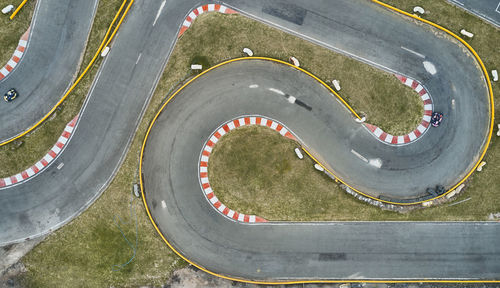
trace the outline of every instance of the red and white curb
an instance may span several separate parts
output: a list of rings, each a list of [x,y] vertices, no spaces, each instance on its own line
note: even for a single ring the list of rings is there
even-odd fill
[[[66,126],[63,133],[62,133],[57,142],[44,157],[31,167],[13,176],[4,178],[0,178],[0,188],[12,185],[20,182],[34,176],[41,171],[44,167],[48,166],[50,162],[52,162],[61,151],[68,141],[74,129],[78,116],[78,114],[74,119],[69,122]]]
[[[179,32],[178,37],[180,37],[191,25],[194,20],[200,15],[206,12],[217,12],[225,14],[234,14],[238,13],[238,12],[223,5],[217,4],[209,4],[198,7],[191,12],[190,12],[184,21],[182,26]]]
[[[424,105],[424,114],[421,122],[416,129],[409,133],[405,135],[397,136],[389,134],[385,132],[377,126],[366,123],[365,122],[365,126],[380,140],[388,144],[398,145],[401,144],[406,144],[416,140],[418,138],[429,128],[430,124],[431,117],[433,110],[432,100],[430,96],[425,89],[420,83],[415,80],[399,75],[395,75],[402,83],[409,87],[413,89],[418,93],[422,100]]]
[[[18,45],[14,53],[11,58],[5,66],[0,69],[0,81],[4,78],[16,67],[23,55],[27,45],[29,36],[30,28],[28,28],[19,41]]]
[[[237,221],[250,223],[261,222],[267,222],[267,220],[258,216],[239,213],[227,207],[216,197],[214,192],[210,185],[208,177],[208,161],[213,148],[220,138],[232,130],[242,126],[257,125],[269,127],[284,136],[296,141],[296,137],[283,125],[273,120],[260,116],[246,116],[228,122],[223,125],[213,133],[203,147],[200,157],[199,166],[199,177],[201,186],[207,199],[213,206],[217,210],[224,215],[232,219]]]

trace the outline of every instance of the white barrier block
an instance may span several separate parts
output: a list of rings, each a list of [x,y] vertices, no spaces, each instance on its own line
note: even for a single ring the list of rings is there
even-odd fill
[[[300,66],[300,64],[298,60],[297,58],[296,60],[296,58],[292,56],[292,57],[289,58],[290,62],[294,65],[298,67]]]
[[[102,50],[101,55],[101,57],[103,57],[107,56],[108,52],[109,54],[110,49],[111,48],[107,46]]]
[[[314,163],[314,168],[319,171],[322,171],[323,173],[324,169],[321,165],[320,165],[316,163],[315,165]]]
[[[302,160],[303,159],[303,155],[300,150],[299,148],[295,148],[295,150],[294,150],[298,158]]]
[[[415,13],[424,14],[425,12],[425,10],[421,7],[419,6],[415,6],[413,9],[414,14]]]
[[[244,48],[243,51],[244,53],[251,57],[252,55],[253,57],[253,52],[252,50],[248,48]]]
[[[332,83],[337,91],[340,91],[341,89],[340,85],[338,80],[334,79],[336,80],[332,80]]]
[[[465,30],[466,29],[461,29],[460,33],[463,35],[468,37],[471,38],[475,35],[474,34]]]
[[[10,12],[14,9],[14,6],[12,5],[8,5],[6,6],[1,10],[3,14],[6,14]]]

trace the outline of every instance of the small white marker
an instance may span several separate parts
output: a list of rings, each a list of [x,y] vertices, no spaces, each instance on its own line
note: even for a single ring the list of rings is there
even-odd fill
[[[296,99],[294,96],[289,96],[288,98],[288,102],[292,104],[295,103]]]
[[[300,150],[299,148],[295,148],[294,150],[296,154],[299,159],[303,159],[303,155]]]
[[[260,86],[257,84],[251,84],[250,86],[249,84],[249,88],[255,89],[253,88],[257,88]]]
[[[162,208],[166,208],[166,203],[163,199],[161,202]]]
[[[314,168],[319,171],[323,172],[324,170],[324,168],[320,165],[316,163],[315,165],[314,163]]]
[[[64,166],[64,164],[62,161],[57,167],[58,171],[59,170]]]
[[[252,50],[248,48],[244,48],[243,51],[244,53],[251,57],[252,55],[253,57],[253,52]]]

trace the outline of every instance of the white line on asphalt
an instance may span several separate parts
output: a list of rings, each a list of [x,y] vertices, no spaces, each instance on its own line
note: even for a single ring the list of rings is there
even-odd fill
[[[162,208],[166,208],[166,203],[163,199],[161,202]]]
[[[291,34],[296,35],[304,39],[317,43],[322,46],[332,50],[337,51],[343,54],[353,57],[353,58],[365,63],[370,64],[383,70],[393,73],[397,73],[402,74],[403,72],[393,69],[376,62],[370,60],[349,52],[338,47],[333,46],[325,42],[298,32],[273,22],[260,17],[256,16],[256,14],[252,14],[247,12],[242,12],[243,14],[248,16],[261,22],[268,24],[272,26],[277,27],[281,30],[290,32]],[[231,8],[236,9],[226,3],[224,4]]]
[[[260,87],[259,86],[258,84],[252,84],[248,86],[250,87],[248,88],[253,88],[251,89],[256,88]]]
[[[351,149],[351,153],[358,157],[359,158],[363,161],[367,163],[369,162],[367,158],[363,157],[362,155],[355,151],[356,150]]]
[[[278,89],[272,88],[268,88],[268,90],[276,93],[281,95],[285,95],[286,94],[282,91]]]
[[[415,51],[410,49],[403,46],[401,46],[402,49],[415,55],[421,58],[425,58],[426,56]]]
[[[62,161],[57,167],[58,171],[59,170],[64,166],[64,164]]]
[[[161,4],[156,16],[154,22],[153,21],[153,25],[154,27],[156,23],[166,3],[166,0],[164,0]]]
[[[500,0],[499,3],[496,8],[495,11],[498,13],[500,13]]]
[[[141,52],[138,56],[138,57],[135,64],[137,65],[142,55],[142,54]]]

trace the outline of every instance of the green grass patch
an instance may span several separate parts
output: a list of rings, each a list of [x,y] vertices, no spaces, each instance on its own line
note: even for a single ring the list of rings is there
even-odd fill
[[[31,20],[36,3],[36,1],[32,0],[28,1],[12,21],[9,18],[11,14],[23,0],[0,0],[0,9],[1,9],[10,4],[14,5],[12,12],[6,15],[0,13],[0,39],[1,43],[0,48],[0,68],[4,66],[12,56],[22,35],[23,35],[31,24]],[[0,91],[2,95],[6,92]]]

